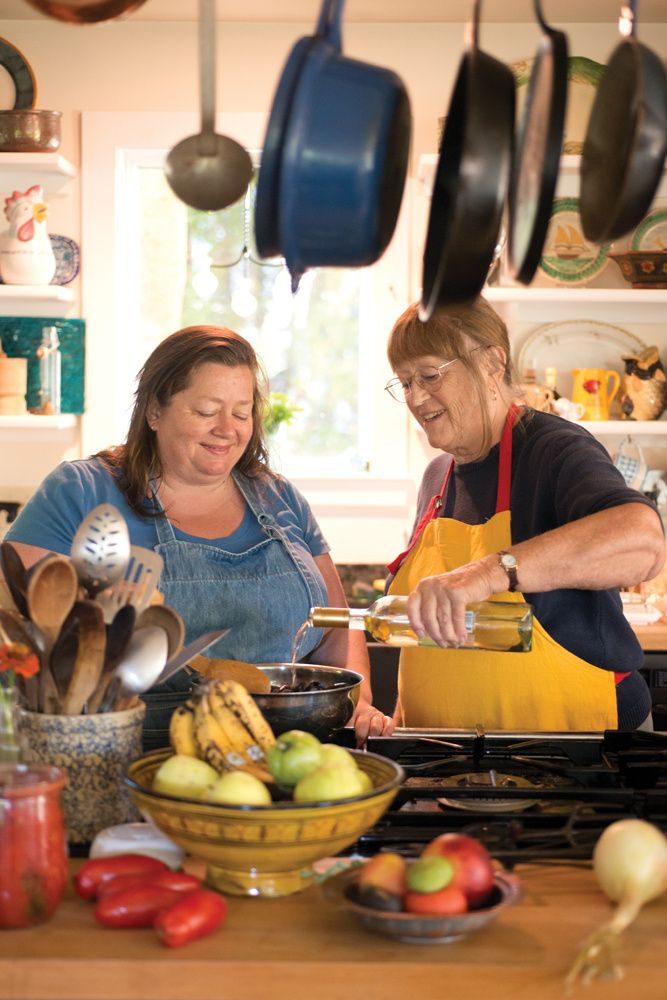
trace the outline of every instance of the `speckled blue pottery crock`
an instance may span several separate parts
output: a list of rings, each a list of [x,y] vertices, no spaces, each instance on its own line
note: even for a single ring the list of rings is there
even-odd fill
[[[89,844],[100,830],[113,825],[140,819],[123,779],[124,768],[142,755],[142,726],[145,713],[145,704],[140,701],[137,707],[122,711],[73,716],[41,714],[22,710],[19,714],[19,725],[23,738],[23,760],[27,763],[47,763],[63,768],[67,774],[67,782],[63,791],[63,801],[68,842],[72,844]]]

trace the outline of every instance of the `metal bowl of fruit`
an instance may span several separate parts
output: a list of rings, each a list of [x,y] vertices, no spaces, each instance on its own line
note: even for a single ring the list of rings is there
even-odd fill
[[[222,892],[237,895],[276,897],[290,895],[308,887],[315,879],[314,862],[336,854],[352,844],[379,819],[389,806],[405,776],[402,768],[391,760],[372,753],[350,750],[356,766],[368,776],[371,787],[362,793],[339,799],[307,802],[283,798],[260,805],[232,804],[158,791],[153,788],[156,773],[167,760],[175,756],[171,750],[160,750],[143,756],[130,765],[125,774],[125,782],[138,809],[168,837],[189,854],[207,862],[206,884]],[[204,761],[192,757],[192,767],[206,765]]]
[[[517,875],[503,870],[494,870],[492,877],[492,883],[487,893],[462,913],[428,913],[412,912],[394,907],[385,909],[392,894],[360,883],[360,873],[371,861],[361,868],[349,868],[330,877],[321,888],[326,900],[344,909],[370,930],[400,942],[419,944],[447,943],[457,941],[491,923],[523,897],[523,890]],[[447,909],[449,904],[443,903],[443,909]],[[406,861],[410,866],[415,861]]]
[[[275,735],[295,729],[303,730],[325,740],[350,721],[357,703],[363,676],[356,671],[340,668],[302,663],[256,664],[271,680],[271,692],[252,695]]]

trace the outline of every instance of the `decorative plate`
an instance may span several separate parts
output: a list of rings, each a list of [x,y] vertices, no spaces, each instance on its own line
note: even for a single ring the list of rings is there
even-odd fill
[[[585,137],[588,121],[594,100],[597,87],[605,67],[601,64],[585,57],[574,56],[568,58],[568,97],[566,113],[564,142],[562,150],[563,154],[581,154]],[[515,63],[510,67],[514,75],[516,83],[518,111],[520,115],[526,88],[534,62],[534,57]]]
[[[569,284],[576,284],[586,282],[601,272],[608,263],[607,252],[611,247],[610,243],[599,245],[588,242],[583,236],[581,219],[579,213],[579,198],[560,198],[554,200],[552,211],[539,268],[549,278]]]
[[[542,379],[545,366],[555,366],[558,372],[556,385],[558,393],[571,400],[573,387],[572,368],[600,368],[617,371],[620,377],[625,373],[625,366],[621,359],[623,355],[638,354],[645,350],[647,345],[632,333],[616,326],[592,320],[570,320],[544,325],[532,333],[521,347],[517,362],[520,372],[533,365],[537,370],[537,380]]]
[[[50,237],[56,260],[56,270],[51,285],[64,285],[72,281],[79,273],[80,253],[78,244],[71,238],[61,235],[54,235]]]
[[[36,89],[36,83],[34,73],[30,65],[20,51],[5,39],[0,37],[0,64],[9,74],[15,87],[15,101],[12,110],[32,109],[35,103]]]
[[[663,210],[652,213],[645,218],[635,231],[632,238],[631,247],[632,251],[667,251],[667,210]]]

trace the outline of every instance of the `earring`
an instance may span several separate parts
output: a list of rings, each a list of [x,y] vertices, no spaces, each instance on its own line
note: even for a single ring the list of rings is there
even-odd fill
[[[497,393],[495,387],[493,389],[492,400],[495,401],[497,400]]]

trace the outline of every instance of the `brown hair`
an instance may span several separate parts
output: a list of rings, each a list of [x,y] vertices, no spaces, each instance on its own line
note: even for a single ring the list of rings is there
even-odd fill
[[[418,317],[418,303],[411,304],[396,322],[389,336],[387,351],[388,360],[393,370],[423,355],[434,355],[446,361],[458,359],[468,373],[482,413],[484,448],[491,445],[491,424],[488,407],[488,395],[484,379],[489,370],[489,361],[485,352],[476,352],[476,348],[500,348],[505,355],[505,362],[502,383],[508,399],[520,399],[519,378],[512,360],[508,332],[505,322],[483,297],[479,296],[471,302],[440,308],[424,323]]]
[[[267,478],[272,476],[268,466],[268,454],[263,422],[267,404],[267,380],[254,349],[241,335],[222,327],[204,325],[185,328],[170,335],[155,348],[138,374],[135,401],[125,445],[104,450],[96,455],[111,468],[131,509],[141,516],[161,516],[160,512],[148,510],[144,502],[150,495],[150,477],[158,479],[162,476],[162,466],[156,443],[156,434],[149,428],[146,416],[148,406],[155,399],[162,408],[168,407],[174,395],[184,390],[191,382],[194,373],[202,364],[213,363],[231,367],[248,367],[253,377],[252,436],[235,469],[246,477]]]

